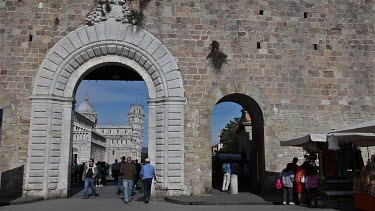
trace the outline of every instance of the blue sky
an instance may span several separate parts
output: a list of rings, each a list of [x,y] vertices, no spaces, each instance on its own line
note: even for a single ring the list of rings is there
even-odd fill
[[[131,104],[139,104],[144,106],[146,119],[145,124],[145,130],[143,146],[147,146],[148,142],[148,107],[147,103],[148,95],[148,91],[144,81],[99,81],[89,80],[91,81],[83,80],[78,88],[76,96],[77,103],[76,104],[76,109],[84,100],[86,93],[89,97],[89,101],[94,107],[98,115],[98,125],[125,125],[127,120],[126,116],[129,111]],[[218,133],[231,120],[235,117],[240,117],[242,107],[234,103],[221,103],[216,105],[213,111],[212,117],[211,140],[214,145],[217,141]]]

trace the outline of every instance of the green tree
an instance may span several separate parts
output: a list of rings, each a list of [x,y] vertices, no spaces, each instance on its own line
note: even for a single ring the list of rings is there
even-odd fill
[[[228,123],[226,125],[224,129],[222,129],[220,136],[223,147],[220,151],[223,152],[237,152],[238,150],[239,136],[237,133],[237,132],[241,118],[236,117]]]

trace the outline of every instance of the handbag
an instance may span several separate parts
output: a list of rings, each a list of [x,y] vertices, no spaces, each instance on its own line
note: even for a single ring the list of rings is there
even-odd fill
[[[275,185],[276,189],[281,189],[282,188],[281,179],[280,178],[278,179],[277,180]]]
[[[306,182],[306,178],[305,175],[302,175],[300,181],[301,183],[305,183]]]

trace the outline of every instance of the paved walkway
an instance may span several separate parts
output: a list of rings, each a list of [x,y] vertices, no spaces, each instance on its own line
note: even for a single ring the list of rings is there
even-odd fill
[[[294,210],[299,211],[310,210],[304,207],[296,206],[268,205],[195,205],[193,206],[177,204],[167,202],[163,199],[153,199],[147,204],[141,201],[142,197],[142,194],[137,194],[132,202],[128,204],[124,204],[120,198],[122,198],[116,194],[116,186],[109,186],[107,187],[97,189],[99,196],[95,198],[86,199],[82,199],[83,191],[78,191],[70,198],[65,199],[47,200],[25,204],[17,205],[12,205],[0,207],[0,211],[61,211],[72,210],[85,211],[83,210],[96,211],[125,210],[130,211],[134,210],[141,211],[164,211],[169,210],[188,211],[192,210],[197,211],[207,211],[211,210],[220,211],[228,211],[258,210],[273,211],[277,210],[286,211]],[[229,196],[230,194],[223,193],[223,196]],[[329,210],[331,209],[318,209],[321,211]]]
[[[211,195],[201,196],[167,197],[166,200],[162,199],[151,199],[150,203],[146,204],[142,201],[143,195],[139,193],[134,197],[133,201],[128,204],[124,204],[120,196],[116,194],[117,187],[112,185],[102,188],[97,188],[97,193],[99,194],[96,198],[82,199],[83,194],[83,190],[79,189],[74,189],[74,195],[71,197],[66,199],[46,200],[31,203],[5,206],[0,207],[0,211],[6,211],[10,210],[19,211],[30,211],[51,210],[55,211],[76,210],[104,211],[115,210],[148,210],[157,211],[172,210],[185,211],[194,209],[196,211],[200,211],[213,210],[218,211],[237,210],[267,210],[271,211],[278,210],[308,210],[308,208],[297,206],[272,205],[272,200],[267,199],[248,193],[241,193],[237,195],[215,191]],[[175,200],[173,203],[166,202],[169,200]],[[333,210],[331,209],[318,209],[321,210]]]

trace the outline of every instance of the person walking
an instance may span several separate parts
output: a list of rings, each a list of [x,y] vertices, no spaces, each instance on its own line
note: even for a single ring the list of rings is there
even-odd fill
[[[292,163],[288,163],[285,169],[282,170],[281,175],[281,179],[283,191],[283,205],[286,205],[288,202],[289,204],[290,205],[294,205],[293,198],[293,184],[294,180],[293,165]]]
[[[101,163],[100,169],[101,175],[101,180],[100,187],[105,187],[106,185],[106,179],[108,174],[108,170],[107,165],[104,161],[102,162]]]
[[[79,180],[79,184],[80,186],[84,186],[84,181],[82,180],[84,171],[86,167],[86,164],[83,162],[79,167],[79,174],[78,176]]]
[[[136,195],[135,194],[135,186],[137,186],[137,190],[139,190],[140,186],[139,188],[139,185],[137,185],[139,180],[140,180],[140,176],[141,166],[137,159],[136,158],[135,163],[137,173],[134,180],[133,189],[132,196]]]
[[[120,195],[122,193],[123,187],[123,175],[122,177],[123,172],[121,170],[122,166],[126,163],[126,159],[125,156],[122,156],[120,166],[120,171],[118,179],[118,181],[117,185],[118,185],[117,195]]]
[[[223,180],[222,191],[228,191],[228,190],[230,183],[231,168],[229,163],[227,160],[222,166],[223,176]]]
[[[123,166],[122,164],[120,171],[122,172],[123,180],[123,189],[124,203],[126,204],[130,201],[131,193],[132,193],[133,181],[136,175],[136,168],[132,161],[131,157],[129,157],[128,156],[127,161]]]
[[[76,160],[75,160],[72,165],[72,169],[71,180],[71,184],[77,183],[79,179],[78,177],[79,169],[79,165],[78,165]]]
[[[95,198],[96,196],[96,191],[95,180],[97,173],[97,169],[94,163],[94,159],[90,157],[88,166],[85,166],[85,168],[83,174],[82,179],[84,182],[84,194],[83,199],[87,199],[88,197],[88,188],[91,187],[92,193],[92,197]]]
[[[312,168],[307,173],[308,176],[306,178],[306,188],[308,192],[307,202],[310,203],[307,205],[310,205],[314,207],[317,207],[318,205],[319,185],[319,180],[317,174],[317,170]]]
[[[101,187],[101,180],[102,176],[101,171],[101,163],[99,160],[96,164],[96,170],[97,168],[96,177],[96,187]]]
[[[299,199],[299,194],[300,196],[302,191],[301,190],[300,195],[298,191],[300,188],[304,186],[298,182],[300,182],[299,178],[295,178],[300,175],[296,173],[298,173],[301,169],[299,165],[297,164],[299,159],[296,157],[295,156],[292,160],[292,169],[295,176],[293,188],[293,199],[296,201],[293,201],[297,204],[300,204]]]
[[[301,166],[296,165],[296,170],[294,173],[295,175],[293,191],[294,190],[296,191],[296,195],[293,194],[294,198],[297,199],[296,202],[297,204],[301,204],[302,202],[302,196],[303,188],[305,181],[305,170],[307,163],[308,162],[304,162]]]
[[[114,179],[114,184],[118,184],[118,178],[120,171],[120,163],[118,163],[118,159],[115,159],[115,161],[112,165],[112,175]]]
[[[155,184],[156,182],[155,170],[154,168],[151,164],[150,166],[150,159],[148,158],[145,159],[145,163],[142,167],[140,172],[140,176],[142,180],[144,189],[144,202],[147,203],[148,203],[150,199],[151,191],[152,179],[154,179]]]

